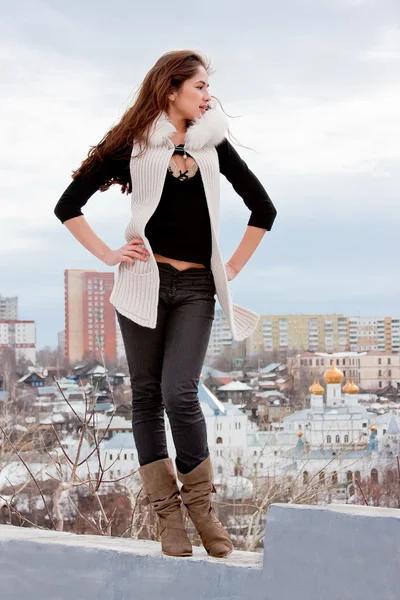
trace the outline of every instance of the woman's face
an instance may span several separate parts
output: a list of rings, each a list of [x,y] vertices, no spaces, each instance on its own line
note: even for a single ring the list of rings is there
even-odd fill
[[[207,71],[200,66],[195,76],[185,81],[179,91],[173,93],[169,96],[170,100],[169,105],[171,110],[176,114],[187,120],[193,120],[202,116],[206,112],[207,104],[211,99],[208,89],[208,76]]]

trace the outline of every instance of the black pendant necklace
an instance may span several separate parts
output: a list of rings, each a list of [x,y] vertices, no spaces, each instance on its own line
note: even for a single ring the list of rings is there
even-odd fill
[[[183,159],[186,159],[191,155],[187,153],[185,149],[184,144],[180,144],[177,146],[175,146],[175,152],[183,155]]]

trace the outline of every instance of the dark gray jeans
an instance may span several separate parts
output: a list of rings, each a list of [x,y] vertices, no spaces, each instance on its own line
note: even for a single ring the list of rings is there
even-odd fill
[[[132,415],[133,433],[141,466],[168,457],[164,420],[164,407],[167,413],[177,454],[176,463],[180,472],[188,473],[209,456],[205,422],[198,398],[198,384],[210,336],[215,310],[215,285],[211,270],[207,268],[192,268],[181,271],[166,263],[158,263],[160,278],[160,286],[157,325],[155,329],[144,327],[117,313],[126,353],[131,381],[133,410]]]

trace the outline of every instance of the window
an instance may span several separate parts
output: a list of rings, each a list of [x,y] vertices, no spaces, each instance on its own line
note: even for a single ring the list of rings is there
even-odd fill
[[[347,481],[348,483],[352,483],[353,479],[353,474],[351,470],[347,471]]]
[[[361,481],[361,478],[360,471],[356,471],[355,474],[355,480],[359,482]]]
[[[388,365],[391,365],[391,358],[388,358]]]
[[[349,489],[349,495],[350,497],[354,496],[355,492],[355,489],[353,485],[351,485]]]
[[[335,470],[332,474],[332,483],[333,485],[337,485],[338,483],[338,475],[336,471]]]
[[[380,357],[378,360],[378,364],[381,365],[382,364],[382,360]]]
[[[217,473],[221,475],[223,472],[223,468],[222,466],[218,466],[217,471]]]
[[[257,456],[257,450],[254,450],[253,455],[256,456]]]
[[[134,455],[135,454],[131,453],[131,460],[134,460]]]
[[[331,443],[331,437],[329,434],[326,439],[326,441],[328,444]]]
[[[378,472],[375,468],[371,470],[371,482],[374,483],[378,483]]]
[[[303,474],[303,484],[307,484],[309,481],[309,473],[306,471],[304,471]]]
[[[322,486],[325,482],[325,472],[323,471],[322,470],[319,474],[319,482]]]
[[[264,466],[264,463],[261,462],[260,465],[261,470]]]
[[[390,377],[392,373],[390,369],[388,371],[388,376]]]
[[[335,436],[335,441],[336,443],[340,443],[340,436],[338,435]]]
[[[222,437],[217,437],[216,442],[216,444],[222,444],[223,442],[223,441]]]
[[[347,443],[349,442],[349,436],[346,434],[344,437],[344,442]]]
[[[378,376],[381,377],[382,375],[382,370],[379,370],[378,372]]]
[[[383,435],[385,435],[387,430],[385,429],[383,429]]]
[[[125,452],[124,456],[124,460],[127,460],[127,455]]]
[[[111,462],[113,459],[113,455],[111,454],[109,456]]]
[[[367,427],[367,423],[365,421],[362,425],[363,428],[366,428]]]

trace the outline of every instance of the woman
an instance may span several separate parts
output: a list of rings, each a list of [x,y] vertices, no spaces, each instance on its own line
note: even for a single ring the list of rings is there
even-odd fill
[[[119,273],[111,297],[121,329],[130,373],[133,403],[133,432],[139,458],[140,472],[147,503],[151,503],[159,518],[163,553],[175,556],[191,556],[192,548],[182,520],[181,505],[183,501],[208,553],[216,557],[228,556],[233,544],[212,510],[213,475],[206,435],[206,426],[197,395],[199,379],[212,327],[216,294],[236,340],[244,339],[254,331],[258,318],[256,313],[233,304],[228,284],[242,269],[275,219],[276,211],[264,188],[227,139],[227,120],[217,101],[210,96],[208,89],[209,66],[203,56],[193,51],[175,51],[164,54],[147,74],[140,87],[134,104],[96,146],[91,149],[55,208],[55,214],[83,246],[108,266],[119,265]],[[131,193],[132,216],[125,232],[127,243],[113,251],[90,228],[80,209],[96,191],[108,189],[112,184],[120,184],[123,192]],[[220,172],[224,174],[252,212],[245,234],[232,258],[224,266],[218,246]],[[184,486],[179,490],[172,460],[168,456],[164,423],[164,407],[168,415],[177,455],[176,464],[179,479]]]

